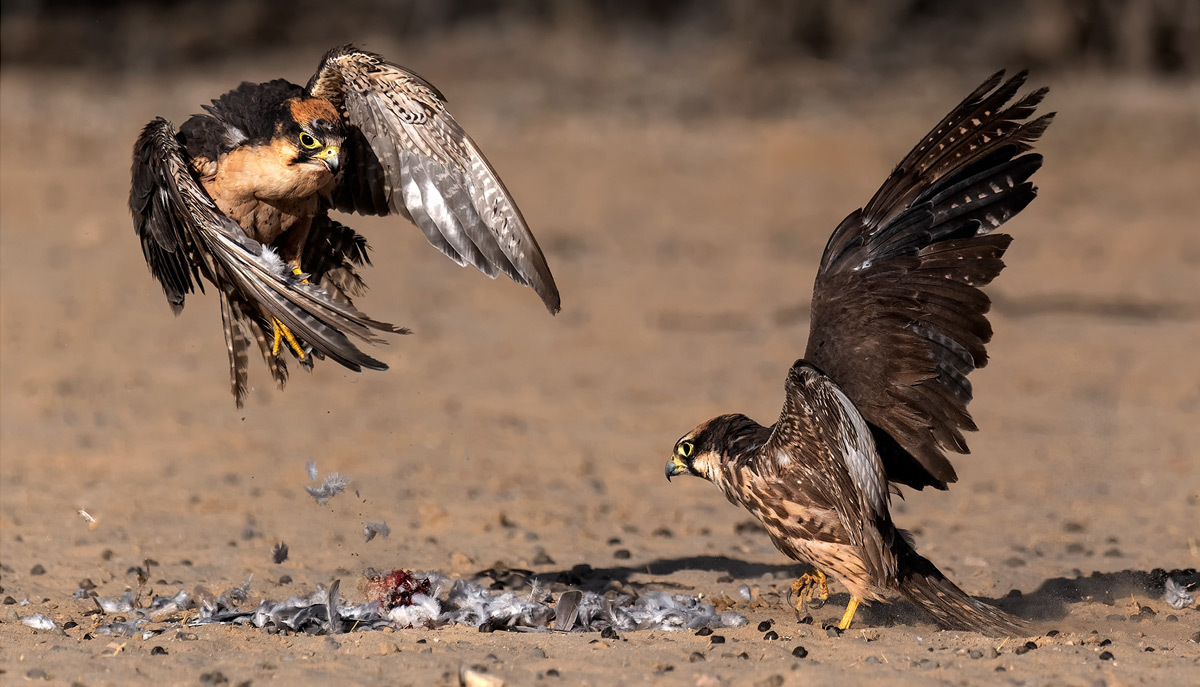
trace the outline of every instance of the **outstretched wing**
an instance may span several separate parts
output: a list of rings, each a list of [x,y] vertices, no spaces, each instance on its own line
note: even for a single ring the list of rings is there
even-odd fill
[[[493,278],[501,271],[520,284],[531,286],[552,314],[560,309],[560,296],[541,249],[503,183],[475,144],[446,109],[445,99],[433,86],[415,74],[380,57],[347,45],[329,51],[307,86],[310,95],[331,100],[350,124],[344,175],[332,197],[339,210],[378,215],[399,213],[413,221],[433,245],[461,265],[470,264]]]
[[[371,330],[404,333],[400,328],[368,318],[348,304],[335,302],[318,286],[301,282],[272,250],[247,237],[237,224],[223,215],[192,174],[188,158],[171,123],[159,117],[145,127],[134,146],[130,208],[145,257],[153,275],[159,280],[175,313],[183,308],[185,295],[192,292],[202,276],[223,291],[235,291],[239,298],[262,309],[261,317],[273,317],[286,324],[299,339],[350,369],[386,369],[386,365],[361,352],[347,337],[347,332],[366,342],[380,342]],[[238,346],[230,342],[231,364],[234,368],[234,390],[240,406],[245,390],[243,337],[238,337]],[[251,314],[242,310],[233,318],[222,301],[227,330],[233,320],[244,321]],[[238,358],[243,372],[238,385]]]
[[[986,317],[991,302],[980,289],[999,274],[1011,236],[993,232],[1032,201],[1037,191],[1028,180],[1043,163],[1040,155],[1024,154],[1050,123],[1053,113],[1027,122],[1048,89],[1038,89],[1006,107],[1027,78],[1023,71],[1004,83],[1002,71],[986,81],[949,114],[903,159],[865,208],[855,211],[838,226],[825,248],[814,289],[810,336],[805,356],[835,381],[870,423],[890,480],[921,488],[927,485],[943,488],[958,478],[944,452],[968,453],[962,431],[977,429],[966,408],[973,394],[966,375],[987,363],[985,348],[993,333]]]

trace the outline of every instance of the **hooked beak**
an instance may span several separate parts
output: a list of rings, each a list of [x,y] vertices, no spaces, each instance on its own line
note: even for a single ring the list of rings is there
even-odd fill
[[[672,477],[689,472],[689,470],[680,457],[676,455],[665,464],[665,472],[666,478],[670,481]]]
[[[322,162],[333,175],[337,174],[339,167],[339,148],[336,146],[330,146],[313,156]]]

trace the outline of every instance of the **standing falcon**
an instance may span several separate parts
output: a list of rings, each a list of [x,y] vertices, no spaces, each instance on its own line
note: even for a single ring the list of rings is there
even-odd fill
[[[852,213],[835,230],[824,251],[815,284],[806,357],[791,368],[785,384],[786,400],[778,423],[767,428],[742,415],[725,415],[704,423],[680,439],[666,468],[667,478],[686,473],[710,480],[731,502],[745,506],[761,521],[777,548],[793,559],[810,563],[815,569],[792,585],[801,603],[815,595],[827,598],[826,572],[848,588],[852,598],[838,627],[848,629],[858,604],[900,594],[930,613],[942,627],[1003,635],[1021,633],[1022,622],[965,594],[916,551],[908,534],[894,526],[889,513],[890,492],[897,484],[944,489],[957,477],[944,452],[968,453],[961,431],[977,429],[965,407],[973,396],[967,374],[987,363],[985,347],[993,332],[985,316],[991,302],[980,289],[998,275],[1011,237],[995,230],[1031,203],[1037,192],[1029,180],[1043,162],[1039,154],[1025,154],[1052,121],[1052,113],[1027,122],[1048,90],[1041,88],[1006,106],[1026,80],[1024,71],[1004,83],[1002,71],[986,81],[939,123],[900,163],[865,207]]]
[[[531,286],[552,314],[560,309],[559,293],[542,252],[509,193],[479,149],[446,109],[445,97],[421,77],[374,54],[347,45],[329,51],[305,88],[281,79],[259,84],[244,83],[204,107],[208,114],[192,116],[178,131],[162,117],[147,124],[134,146],[130,208],[146,261],[177,315],[202,276],[219,290],[234,395],[240,408],[247,391],[247,361],[251,340],[256,342],[276,382],[283,388],[288,376],[283,349],[311,369],[314,357],[329,357],[351,370],[387,368],[359,350],[347,335],[372,343],[380,341],[373,332],[408,333],[404,330],[369,318],[354,308],[351,298],[366,288],[355,268],[369,262],[365,238],[328,216],[330,210],[375,215],[399,214],[416,224],[432,244],[460,265],[471,264],[494,279],[501,271],[520,284]]]

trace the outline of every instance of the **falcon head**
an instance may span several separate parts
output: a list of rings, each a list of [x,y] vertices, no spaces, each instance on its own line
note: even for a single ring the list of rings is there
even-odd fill
[[[721,415],[701,424],[676,442],[672,457],[665,465],[665,473],[668,480],[677,475],[687,474],[718,482],[724,465],[756,449],[765,442],[771,430],[740,414]]]
[[[285,157],[289,165],[297,166],[329,181],[337,174],[340,164],[340,154],[347,130],[336,108],[328,100],[317,98],[293,98],[284,103],[284,115],[277,125],[272,147]]]

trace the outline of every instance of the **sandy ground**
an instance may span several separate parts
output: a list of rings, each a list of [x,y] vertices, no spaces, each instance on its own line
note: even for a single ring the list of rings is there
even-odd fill
[[[867,608],[843,637],[828,637],[819,623],[838,616],[848,596],[840,587],[812,625],[799,624],[777,595],[799,571],[709,485],[698,480],[664,481],[661,468],[676,438],[707,417],[740,410],[768,424],[779,411],[784,373],[804,348],[811,280],[821,248],[838,220],[869,197],[896,159],[985,73],[882,79],[806,65],[776,66],[764,76],[735,61],[708,59],[690,81],[641,75],[634,59],[539,58],[547,78],[531,79],[498,48],[404,50],[374,45],[435,80],[508,183],[548,255],[563,295],[563,314],[551,319],[530,291],[454,267],[400,220],[352,218],[375,246],[363,310],[417,332],[376,351],[392,370],[358,375],[326,363],[277,392],[256,359],[249,405],[238,413],[230,396],[216,298],[198,295],[175,320],[143,263],[125,206],[130,146],[140,126],[159,113],[178,122],[240,79],[306,78],[320,50],[162,77],[4,69],[0,97],[2,124],[2,472],[0,476],[0,596],[29,604],[2,606],[0,682],[88,685],[450,685],[461,666],[480,665],[514,685],[1016,684],[1021,685],[1187,684],[1200,669],[1200,610],[1173,611],[1161,601],[1152,570],[1200,567],[1200,227],[1200,87],[1053,74],[1050,106],[1061,114],[1044,141],[1040,199],[1009,227],[1017,238],[994,288],[992,364],[975,374],[973,454],[956,460],[961,480],[947,492],[909,493],[894,505],[895,520],[916,533],[919,549],[968,591],[1031,619],[1042,635],[1007,643],[936,628],[904,604]],[[338,579],[352,600],[365,568],[431,569],[466,578],[498,562],[553,577],[583,564],[585,584],[736,597],[739,584],[759,588],[764,603],[734,605],[752,621],[719,644],[690,632],[634,632],[598,642],[598,635],[482,634],[470,628],[285,637],[245,628],[209,627],[142,640],[84,636],[102,619],[72,594],[86,578],[110,598],[138,585],[130,568],[154,561],[146,592],[228,588],[255,574],[250,596],[280,598]],[[319,507],[304,492],[307,460],[353,477],[353,491]],[[75,626],[65,631],[32,631],[17,619],[36,612]],[[364,543],[360,527],[367,520],[387,520],[391,537]],[[288,562],[273,565],[270,550],[282,540],[292,549]],[[756,625],[769,618],[782,639],[766,642]],[[80,507],[99,518],[92,532],[76,513]]]

